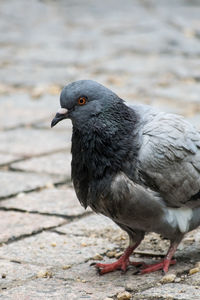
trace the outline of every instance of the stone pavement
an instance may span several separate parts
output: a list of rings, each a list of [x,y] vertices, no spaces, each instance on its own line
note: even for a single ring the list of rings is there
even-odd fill
[[[90,264],[97,260],[111,261],[119,256],[127,244],[127,236],[110,221],[104,217],[95,215],[89,210],[84,211],[75,196],[70,180],[70,156],[71,123],[66,121],[51,130],[50,122],[59,105],[59,92],[65,84],[75,80],[90,78],[105,84],[116,92],[123,98],[130,101],[147,103],[163,110],[182,114],[200,128],[200,5],[198,0],[159,0],[104,0],[100,1],[84,0],[29,0],[0,1],[0,210],[0,299],[30,300],[35,299],[93,299],[200,299],[200,231],[196,230],[185,237],[176,254],[178,264],[170,269],[170,276],[164,280],[160,272],[142,276],[134,275],[135,269],[129,269],[125,275],[118,272],[100,277]],[[136,252],[136,259],[150,262],[161,258],[167,249],[168,241],[162,239],[155,234],[149,234]]]

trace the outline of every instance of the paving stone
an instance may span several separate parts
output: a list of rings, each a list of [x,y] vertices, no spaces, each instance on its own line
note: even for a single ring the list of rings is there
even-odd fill
[[[115,223],[108,218],[102,215],[92,214],[81,219],[68,224],[68,226],[59,226],[61,227],[55,229],[55,231],[64,234],[72,236],[88,237],[97,238],[103,238],[108,240],[113,243],[118,245],[117,248],[117,252],[122,251],[127,247],[128,238],[126,233],[119,228]],[[108,249],[105,251],[107,252],[110,250]]]
[[[38,192],[34,192],[26,194],[19,194],[19,196],[14,198],[10,198],[9,200],[5,200],[0,202],[0,207],[12,209],[18,209],[30,212],[37,212],[41,213],[54,214],[73,217],[83,215],[86,211],[80,204],[75,194],[74,189],[67,187],[66,188],[58,189],[53,188],[49,189],[45,189]]]
[[[14,128],[20,126],[29,125],[33,123],[41,122],[44,118],[49,120],[48,129],[50,126],[50,120],[56,110],[58,106],[59,93],[57,96],[47,95],[42,97],[38,99],[32,99],[28,94],[20,93],[10,94],[12,95],[4,95],[0,97],[0,129],[7,129]]]
[[[55,132],[52,130],[41,130],[26,128],[21,129],[17,129],[4,132],[0,132],[0,152],[10,153],[13,154],[22,155],[28,157],[35,155],[41,155],[45,153],[61,150],[63,150],[70,147],[71,136],[66,133],[61,132],[57,131]]]
[[[45,300],[49,299],[62,300],[77,300],[83,298],[83,299],[87,296],[91,299],[100,299],[98,298],[92,298],[83,291],[76,290],[72,290],[70,284],[58,279],[52,278],[44,278],[40,279],[41,278],[34,280],[26,282],[23,285],[11,288],[10,289],[1,291],[0,299],[18,300],[37,299]]]
[[[200,272],[198,272],[194,274],[189,276],[185,279],[185,283],[192,286],[200,286]]]
[[[7,240],[12,240],[24,235],[33,233],[43,229],[60,225],[66,222],[63,218],[61,218],[50,216],[44,216],[36,214],[31,214],[27,213],[25,214],[20,212],[8,211],[0,211],[0,225],[1,229],[0,238],[0,243],[3,243],[9,241]]]
[[[99,238],[76,236],[60,235],[54,232],[44,232],[39,234],[38,234],[16,242],[11,244],[0,247],[0,257],[4,258],[8,258],[11,260],[15,260],[22,261],[27,263],[38,264],[48,267],[52,266],[57,267],[62,267],[68,265],[78,264],[88,260],[93,257],[97,253],[103,253],[110,249],[113,249],[116,245],[103,238]]]
[[[54,278],[60,279],[64,279],[68,287],[69,284],[71,288],[71,292],[73,292],[78,296],[78,291],[83,295],[87,295],[91,297],[91,299],[104,299],[107,297],[112,297],[118,293],[127,290],[133,294],[137,293],[144,290],[156,285],[160,281],[161,277],[160,272],[156,272],[151,274],[147,274],[142,276],[138,275],[134,276],[133,274],[134,268],[130,268],[124,275],[119,271],[102,276],[98,275],[95,268],[91,266],[89,262],[75,265],[68,269],[63,268],[55,269],[52,272]]]
[[[181,243],[178,248],[178,252],[177,250],[176,255],[177,258],[182,260],[183,262],[184,260],[188,263],[188,267],[190,265],[189,262],[193,263],[191,264],[193,265],[188,268],[194,268],[195,263],[199,261],[200,243],[200,232],[199,228],[196,229],[190,232],[186,235]]]
[[[0,171],[0,198],[3,198],[13,196],[21,192],[26,192],[43,187],[51,185],[55,183],[63,182],[66,179],[62,176],[52,176],[45,174],[37,174],[26,172],[27,173],[20,172]]]
[[[0,259],[0,289],[4,289],[11,284],[15,284],[14,285],[20,281],[30,279],[37,275],[38,272],[41,268],[38,266],[33,265],[14,262],[7,260]]]
[[[100,237],[105,236],[108,238],[110,236],[111,238],[117,235],[117,236],[121,236],[122,232],[122,230],[112,221],[108,218],[104,216],[95,214],[91,215],[83,218],[75,222],[70,223],[66,226],[62,226],[56,229],[59,232],[67,234],[67,235],[86,236]]]
[[[104,276],[100,276],[96,273],[95,269],[87,264],[81,264],[76,266],[75,266],[70,269],[62,271],[53,270],[52,273],[53,278],[41,278],[24,283],[22,286],[11,288],[7,291],[5,290],[1,292],[3,299],[13,299],[16,295],[24,299],[27,295],[30,297],[42,299],[47,299],[52,297],[55,299],[80,299],[84,298],[91,299],[106,299],[106,297],[112,297],[128,288],[128,289],[133,295],[134,299],[140,299],[134,296],[142,293],[134,294],[137,292],[146,288],[147,289],[156,283],[159,279],[159,275],[155,273],[150,275],[138,276],[133,276],[130,269],[126,274],[121,275],[120,271]],[[183,299],[189,299],[188,297]]]
[[[1,42],[4,44],[1,50],[2,56],[5,62],[2,68],[2,81],[17,84],[34,84],[40,81],[64,81],[64,78],[76,78],[80,75],[91,74],[91,70],[86,74],[89,64],[91,69],[95,68],[98,61],[102,65],[106,64],[105,60],[111,57],[113,53],[120,50],[124,52],[138,52],[148,54],[153,52],[157,53],[190,54],[199,54],[199,44],[197,39],[186,39],[182,32],[173,27],[171,23],[171,8],[169,3],[165,8],[162,18],[158,18],[155,11],[163,5],[153,5],[154,14],[151,14],[148,9],[138,2],[127,1],[126,8],[120,0],[117,5],[119,9],[118,14],[114,14],[112,7],[117,4],[112,1],[106,2],[106,11],[102,3],[95,4],[95,7],[86,3],[80,4],[67,3],[61,2],[52,4],[48,3],[42,4],[37,1],[31,4],[32,15],[27,22],[27,17],[22,16],[20,11],[15,8],[15,20],[7,24],[6,19],[6,13],[2,13],[3,17],[1,21],[2,26],[7,34],[2,31]],[[198,21],[196,14],[198,10],[198,5],[193,7],[193,24]],[[12,15],[11,9],[4,4],[1,8],[2,12],[7,11]],[[191,15],[191,11],[185,10],[183,21],[187,24],[184,20]],[[49,16],[48,22],[41,21],[41,14]],[[177,16],[173,15],[174,19],[180,19],[180,11],[178,6]],[[35,22],[40,24],[39,30],[33,30]],[[18,46],[18,52],[12,55],[13,48]],[[133,6],[134,8],[134,19],[130,16]],[[86,66],[82,74],[79,65]],[[76,18],[78,12],[82,13],[82,18]],[[63,41],[63,37],[67,34],[68,37],[67,42]],[[48,42],[44,40],[48,35]],[[57,30],[55,35],[55,22]],[[90,28],[90,34],[88,34],[88,28]],[[25,5],[22,0],[21,5]],[[13,76],[18,72],[18,76]],[[119,8],[123,6],[123,10]]]
[[[53,174],[63,175],[69,179],[71,178],[71,153],[70,155],[69,150],[68,148],[68,152],[66,148],[66,151],[48,155],[38,157],[15,163],[11,165],[11,168],[15,170],[44,173]]]
[[[116,86],[116,88],[124,87],[133,89],[133,86],[136,90],[139,87],[150,93],[152,92],[152,84],[165,87],[184,81],[186,84],[197,83],[200,74],[199,63],[197,59],[190,57],[186,58],[177,54],[173,55],[167,55],[163,56],[155,54],[145,55],[145,56],[140,53],[135,53],[130,51],[122,51],[120,50],[112,55],[108,60],[106,64],[100,64],[96,66],[96,75],[103,75],[108,84]],[[129,68],[125,68],[123,67],[129,63]]]
[[[107,297],[112,297],[118,293],[124,291],[128,286],[130,291],[135,293],[146,288],[151,287],[157,283],[160,279],[160,275],[159,272],[142,276],[136,275],[138,276],[133,275],[134,267],[128,269],[126,273],[122,275],[121,271],[117,271],[112,273],[109,273],[104,276],[99,276],[94,266],[91,266],[87,263],[76,265],[67,270],[59,269],[54,273],[55,278],[62,279],[71,284],[72,290],[75,291],[77,287],[79,291],[86,291],[90,294],[92,299],[98,297],[100,297],[96,299],[104,299]]]
[[[18,160],[22,157],[16,155],[0,153],[0,166],[3,166]]]
[[[135,294],[135,299],[178,299],[193,299],[198,300],[200,291],[199,287],[192,286],[184,284],[174,283],[171,283],[157,287],[154,287],[147,290],[141,293],[137,294]]]
[[[200,104],[200,95],[199,97],[200,89],[199,84],[195,82],[193,83],[187,84],[183,82],[184,83],[176,84],[176,85],[165,88],[158,88],[153,91],[152,91],[154,95],[162,97],[164,97],[182,101],[190,103],[193,102],[198,104],[199,106]]]

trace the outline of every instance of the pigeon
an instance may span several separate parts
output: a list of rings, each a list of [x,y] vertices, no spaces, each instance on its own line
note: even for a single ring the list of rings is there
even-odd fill
[[[129,245],[122,256],[116,261],[110,264],[96,263],[96,267],[100,274],[103,274],[117,270],[125,272],[130,265],[138,267],[138,273],[144,274],[160,270],[166,273],[171,265],[177,263],[173,256],[179,244],[186,233],[200,226],[200,132],[181,116],[170,113],[162,112],[150,106],[141,104],[130,105],[109,89],[92,80],[80,80],[71,83],[64,87],[60,96],[60,108],[51,123],[51,128],[64,119],[71,119],[72,125],[72,179],[77,197],[84,208],[90,207],[96,213],[105,215],[114,221],[122,230],[126,231],[129,237]],[[170,248],[162,261],[148,265],[142,262],[135,262],[129,259],[134,250],[149,232],[159,233],[162,237],[170,240]]]

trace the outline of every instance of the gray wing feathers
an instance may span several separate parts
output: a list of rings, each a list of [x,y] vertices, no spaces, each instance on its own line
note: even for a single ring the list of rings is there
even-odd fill
[[[139,171],[141,178],[146,184],[160,192],[164,200],[169,206],[176,207],[180,207],[184,205],[189,205],[190,198],[200,191],[200,133],[189,123],[181,117],[176,115],[163,113],[159,113],[149,120],[147,119],[143,121],[141,149],[139,155]],[[192,205],[200,206],[200,199]]]

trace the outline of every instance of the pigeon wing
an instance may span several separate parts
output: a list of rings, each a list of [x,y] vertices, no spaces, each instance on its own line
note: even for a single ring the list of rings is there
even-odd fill
[[[160,193],[166,204],[172,207],[180,207],[186,205],[186,206],[195,207],[200,206],[200,133],[189,123],[182,117],[172,114],[158,113],[150,116],[150,120],[143,120],[142,133],[141,135],[142,141],[139,157],[139,176],[145,185],[154,190]]]

